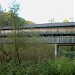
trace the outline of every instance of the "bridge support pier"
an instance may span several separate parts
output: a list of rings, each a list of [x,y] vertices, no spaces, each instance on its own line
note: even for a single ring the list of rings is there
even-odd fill
[[[58,44],[55,44],[55,58],[59,57],[60,55],[60,48]]]

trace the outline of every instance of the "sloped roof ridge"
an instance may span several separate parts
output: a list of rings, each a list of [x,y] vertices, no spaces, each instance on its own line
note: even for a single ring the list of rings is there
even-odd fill
[[[50,23],[38,24],[34,24],[26,25],[23,27],[28,28],[37,28],[40,27],[38,28],[43,27],[61,27],[65,26],[63,27],[70,26],[75,26],[75,22],[63,22],[61,23]]]

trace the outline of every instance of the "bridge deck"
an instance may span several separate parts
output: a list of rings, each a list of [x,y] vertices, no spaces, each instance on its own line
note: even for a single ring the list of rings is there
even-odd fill
[[[56,44],[75,44],[75,36],[66,36],[54,37],[55,36],[49,37],[26,37],[22,36],[24,37],[20,37],[17,39],[18,43],[43,43]],[[15,42],[15,38],[13,37],[5,37],[0,39],[0,43],[3,43],[1,42],[6,43],[14,43]]]

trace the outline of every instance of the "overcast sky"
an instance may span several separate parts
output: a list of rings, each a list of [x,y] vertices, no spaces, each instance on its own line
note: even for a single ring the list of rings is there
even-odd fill
[[[60,22],[64,20],[62,19],[69,19],[70,21],[74,21],[74,16],[75,18],[74,11],[74,0],[15,0],[18,1],[20,3],[20,7],[19,16],[20,16],[26,19],[26,20],[30,20],[36,23],[47,23],[48,21],[49,20],[53,18],[57,21],[61,21]],[[14,1],[12,0],[0,0],[1,6],[2,4],[3,9],[7,9],[9,4],[10,4],[11,1]]]

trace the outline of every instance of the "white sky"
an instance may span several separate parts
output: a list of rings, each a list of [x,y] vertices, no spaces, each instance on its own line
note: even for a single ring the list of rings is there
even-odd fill
[[[64,20],[62,19],[69,19],[70,21],[74,21],[75,14],[74,13],[74,6],[75,8],[74,3],[75,3],[74,0],[16,0],[16,1],[20,2],[20,7],[19,16],[20,16],[26,19],[26,20],[30,20],[36,23],[47,23],[48,21],[49,20],[53,18],[57,21],[61,22],[62,21]],[[0,2],[3,8],[6,9],[7,9],[9,4],[10,4],[11,1],[14,1],[12,0],[0,0]]]

